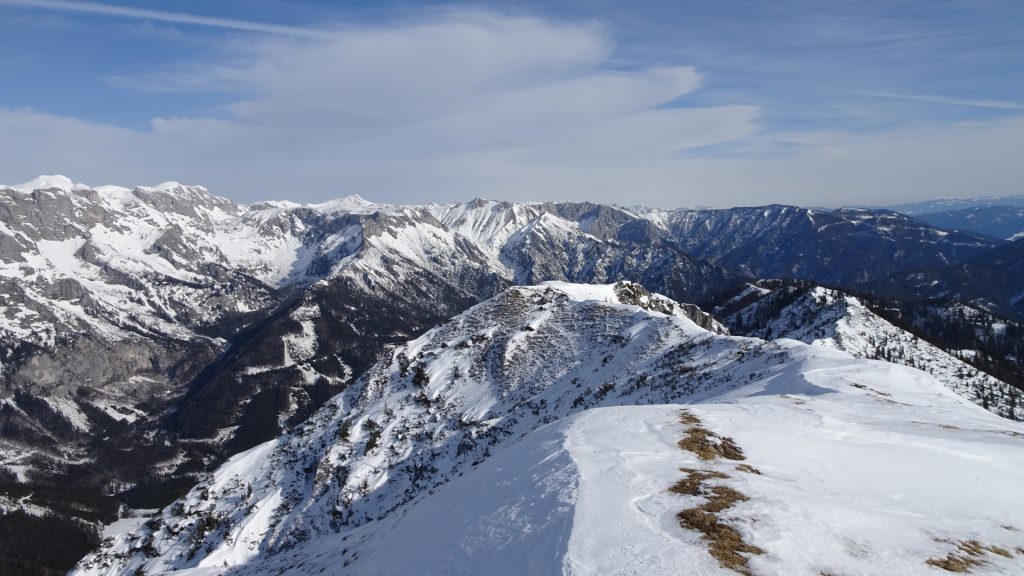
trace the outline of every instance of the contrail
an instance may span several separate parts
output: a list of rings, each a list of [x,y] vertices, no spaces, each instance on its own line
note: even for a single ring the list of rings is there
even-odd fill
[[[879,92],[862,92],[861,95],[875,97],[911,100],[915,101],[933,103],[964,106],[988,108],[1001,109],[1024,109],[1024,103],[1004,100],[972,99],[966,99],[932,95],[906,94]]]
[[[0,6],[11,6],[93,14],[116,17],[158,21],[220,28],[301,37],[324,37],[328,35],[326,32],[305,28],[240,20],[120,6],[84,1],[58,0],[0,0]]]

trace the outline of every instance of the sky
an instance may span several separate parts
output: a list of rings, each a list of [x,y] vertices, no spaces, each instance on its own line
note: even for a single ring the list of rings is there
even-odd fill
[[[315,202],[352,194],[389,203],[453,202],[479,197],[507,200],[577,200],[669,207],[704,205],[718,207],[783,203],[819,206],[898,203],[940,197],[1024,194],[1024,2],[979,0],[879,1],[849,0],[707,1],[518,1],[457,3],[218,0],[137,1],[0,0],[0,183],[17,184],[41,174],[62,174],[88,184],[150,185],[169,180],[201,185],[240,202],[276,199]]]

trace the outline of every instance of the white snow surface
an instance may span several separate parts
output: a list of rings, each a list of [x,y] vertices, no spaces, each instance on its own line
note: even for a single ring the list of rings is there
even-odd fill
[[[143,524],[151,516],[160,510],[156,509],[136,509],[134,510],[122,508],[119,519],[111,523],[104,526],[101,533],[104,538],[110,538],[136,529]]]
[[[956,542],[974,541],[1006,554],[982,552],[972,574],[1016,574],[1024,563],[1024,426],[1000,418],[964,400],[925,372],[785,339],[774,342],[710,334],[684,318],[604,300],[605,289],[551,285],[513,288],[400,348],[298,428],[233,459],[158,517],[159,527],[117,537],[79,565],[74,574],[130,574],[140,566],[148,573],[217,574],[732,574],[710,555],[701,534],[681,527],[675,514],[703,500],[667,491],[689,468],[722,473],[727,477],[711,480],[748,496],[719,515],[762,553],[747,559],[755,575],[886,574],[943,574],[927,562],[958,552]],[[687,431],[678,418],[684,408],[717,435],[733,439],[759,474],[739,470],[732,460],[703,461],[675,444]]]
[[[591,301],[609,303],[616,303],[620,301],[614,290],[614,284],[578,284],[556,281],[542,283],[542,286],[549,287],[567,295],[571,299],[582,302]]]

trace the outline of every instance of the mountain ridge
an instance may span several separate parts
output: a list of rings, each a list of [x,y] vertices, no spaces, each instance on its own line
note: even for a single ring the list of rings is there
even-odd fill
[[[397,349],[299,427],[234,459],[134,534],[117,537],[82,562],[74,574],[122,574],[137,570],[198,574],[275,573],[281,570],[368,574],[410,567],[416,558],[428,572],[445,572],[490,561],[498,574],[531,566],[546,573],[570,564],[589,574],[612,565],[594,560],[599,548],[581,547],[604,529],[580,518],[580,490],[602,476],[617,477],[601,465],[590,469],[584,453],[601,461],[609,445],[585,441],[569,462],[550,447],[584,418],[597,426],[579,438],[633,438],[606,454],[614,460],[640,449],[679,455],[680,463],[736,478],[733,485],[761,494],[729,521],[765,555],[748,557],[752,566],[810,570],[791,546],[773,542],[749,522],[768,523],[787,534],[800,530],[781,511],[786,506],[812,510],[814,505],[793,496],[769,496],[784,470],[765,448],[777,440],[753,440],[776,422],[827,422],[838,430],[862,430],[876,456],[895,429],[916,443],[951,440],[954,429],[1020,428],[970,404],[922,372],[890,364],[855,359],[844,353],[789,340],[769,341],[720,335],[700,328],[668,301],[632,285],[586,286],[552,283],[533,287],[513,287]],[[671,544],[712,571],[715,564],[695,535],[669,523],[675,514],[669,492],[679,465],[662,466],[654,477],[630,464],[626,469],[642,483],[648,531],[624,542],[621,562],[651,562],[631,550],[651,545],[647,537]],[[721,465],[686,455],[674,441],[687,433],[677,418],[686,404],[696,404],[690,413],[721,434],[739,432],[736,422],[749,423],[740,437],[757,472],[735,472],[725,459]],[[904,520],[906,548],[886,565],[902,573],[926,573],[926,559],[944,552],[930,534],[959,535],[952,525]],[[1022,505],[1003,483],[993,489],[1005,507],[974,510],[946,503],[953,521],[972,517],[976,537],[1005,546],[1017,536],[997,524]],[[478,503],[508,549],[470,526],[437,531],[435,513],[454,505],[460,519]],[[568,511],[575,510],[567,546],[543,561],[512,542],[532,542],[528,525],[565,543]],[[899,491],[949,463],[945,453],[919,468],[900,468]],[[864,555],[837,551],[816,557],[816,569],[863,566]],[[627,422],[644,413],[650,418],[663,449],[636,437]],[[547,446],[538,456],[524,456],[550,482],[508,466],[523,461],[522,451]],[[1012,450],[997,432],[983,438],[971,433],[988,450]],[[786,438],[802,429],[814,439],[843,439],[843,434],[783,426]],[[932,517],[907,513],[932,502],[917,496],[891,518]],[[434,546],[417,546],[402,538],[405,521]],[[887,550],[887,536],[859,530],[871,549]],[[635,503],[637,484],[624,482],[617,497]],[[809,477],[801,476],[801,490],[823,491]],[[624,294],[653,304],[647,307],[621,303]],[[847,455],[858,443],[833,445]],[[527,512],[544,501],[549,514]],[[676,404],[643,410],[633,404]],[[614,513],[635,522],[624,510],[616,504]],[[864,497],[879,498],[874,489],[861,489]],[[480,482],[500,471],[503,481]],[[814,516],[814,526],[826,524],[826,516]],[[1009,565],[993,558],[992,571]],[[829,507],[844,501],[834,492]],[[867,428],[885,429],[877,438]],[[849,530],[835,525],[828,534]],[[456,495],[480,494],[468,501]]]

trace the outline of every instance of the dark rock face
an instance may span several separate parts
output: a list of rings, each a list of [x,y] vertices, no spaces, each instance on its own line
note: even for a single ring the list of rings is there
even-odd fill
[[[614,287],[614,291],[621,303],[639,306],[645,309],[654,311],[669,315],[673,315],[678,311],[702,328],[711,332],[722,335],[728,335],[730,330],[694,304],[677,302],[652,294],[639,284],[628,282],[617,282]]]
[[[91,337],[78,337],[69,340],[61,346],[31,355],[10,378],[10,387],[38,395],[75,397],[81,387],[106,390],[138,399],[152,398],[169,391],[153,384],[159,380],[194,373],[213,357],[216,348],[209,343],[193,342],[154,341],[140,338],[111,342]]]
[[[6,234],[0,233],[0,260],[10,263],[15,262],[25,262],[23,254],[25,247],[15,238]]]

